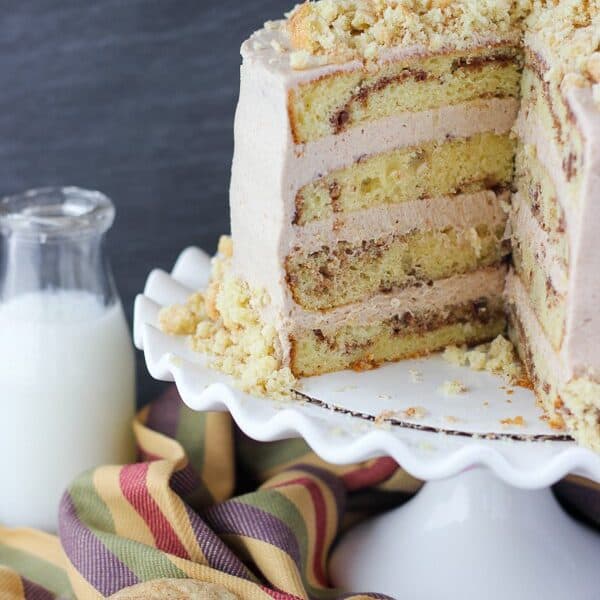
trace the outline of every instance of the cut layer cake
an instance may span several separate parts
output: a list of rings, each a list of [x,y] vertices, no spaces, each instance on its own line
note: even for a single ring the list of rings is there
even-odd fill
[[[233,251],[226,242],[207,296],[163,315],[163,327],[176,333],[192,333],[196,346],[219,356],[218,366],[269,393],[289,387],[294,378],[349,368],[362,369],[456,345],[486,342],[509,328],[541,400],[557,426],[563,421],[580,440],[597,448],[600,443],[600,356],[593,345],[600,343],[600,319],[592,308],[600,296],[600,242],[594,241],[598,212],[600,120],[598,3],[588,2],[532,3],[503,0],[325,0],[298,5],[284,21],[270,22],[243,44],[240,97],[235,121],[235,145],[230,196]]]

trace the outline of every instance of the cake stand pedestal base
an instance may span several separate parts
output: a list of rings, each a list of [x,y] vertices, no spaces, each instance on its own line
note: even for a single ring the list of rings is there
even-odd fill
[[[472,468],[453,478],[427,483],[419,494],[405,505],[356,527],[343,538],[333,554],[330,566],[334,584],[350,592],[370,591],[387,594],[398,599],[425,600],[477,599],[498,600],[502,599],[591,600],[600,598],[600,536],[568,516],[559,505],[549,488],[532,491],[515,488],[504,483],[485,468]]]

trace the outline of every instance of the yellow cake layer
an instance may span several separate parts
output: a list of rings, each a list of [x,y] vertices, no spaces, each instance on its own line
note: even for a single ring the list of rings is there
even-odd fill
[[[569,198],[563,198],[561,202],[576,201],[580,185],[584,154],[583,141],[577,128],[573,126],[569,117],[569,110],[559,90],[553,90],[547,82],[543,81],[538,73],[531,68],[525,68],[523,73],[522,86],[522,110],[533,116],[545,131],[547,137],[544,143],[553,144],[557,147],[561,160],[561,170],[565,173],[563,177],[568,184]]]
[[[384,362],[413,357],[429,353],[453,344],[474,344],[492,339],[504,331],[506,324],[501,299],[497,298],[448,308],[443,314],[421,314],[417,311],[366,325],[347,323],[330,333],[319,330],[305,331],[292,337],[291,370],[297,376],[310,376],[350,368],[362,370],[374,367]],[[478,316],[478,310],[485,305],[484,316]]]
[[[314,81],[302,84],[290,92],[288,109],[292,131],[296,143],[302,143],[340,132],[364,122],[372,121],[401,112],[421,111],[487,97],[518,97],[520,74],[520,50],[511,46],[497,47],[425,57],[418,57],[385,63],[375,71],[364,68],[348,71],[338,71]]]
[[[432,142],[368,157],[349,167],[334,171],[300,189],[296,197],[296,211],[295,222],[300,225],[329,217],[334,213],[344,213],[386,204],[398,203],[423,198],[477,191],[491,187],[507,185],[512,180],[515,142],[509,135],[499,135],[488,132],[469,137]]]
[[[504,229],[502,225],[492,229],[486,224],[461,230],[450,228],[442,230],[419,231],[382,239],[366,241],[356,246],[347,242],[338,242],[333,248],[326,248],[309,254],[300,252],[292,254],[286,259],[286,272],[289,286],[296,303],[309,310],[322,310],[361,300],[375,293],[412,285],[423,285],[433,281],[498,263],[507,251],[502,243]]]
[[[540,354],[535,352],[528,342],[528,338],[518,312],[514,304],[509,304],[507,308],[509,325],[508,332],[511,340],[516,348],[520,358],[526,368],[528,376],[533,386],[538,402],[546,413],[552,425],[558,429],[564,426],[563,417],[557,412],[561,405],[558,387],[558,374],[551,369]]]
[[[513,304],[508,305],[509,335],[527,369],[528,376],[532,383],[538,402],[544,410],[551,427],[558,430],[566,429],[579,443],[596,451],[600,451],[600,384],[585,378],[576,379],[569,382],[561,382],[556,368],[549,364],[541,349],[532,343],[534,332],[527,331],[522,316],[525,307],[518,308]]]
[[[539,225],[548,236],[549,240],[554,245],[554,254],[562,260],[565,266],[568,265],[568,254],[569,248],[567,236],[565,235],[566,223],[564,211],[558,200],[555,186],[551,178],[539,161],[535,147],[520,145],[517,151],[515,162],[515,185],[522,199],[528,202],[530,210]]]
[[[513,234],[512,249],[514,266],[526,288],[534,311],[553,347],[558,350],[561,346],[564,334],[566,313],[566,296],[562,296],[556,291],[549,274],[545,272],[540,261],[536,256],[536,252],[528,240]]]

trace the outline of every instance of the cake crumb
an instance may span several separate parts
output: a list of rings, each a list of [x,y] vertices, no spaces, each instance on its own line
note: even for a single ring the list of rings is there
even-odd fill
[[[409,373],[411,382],[414,383],[420,383],[423,381],[423,377],[422,372],[416,369],[409,369]]]
[[[460,419],[456,417],[451,415],[448,415],[444,417],[445,421],[451,424],[455,424],[460,422]]]
[[[565,423],[563,418],[559,415],[555,413],[549,417],[545,416],[549,426],[554,430],[559,431],[563,431],[565,428]]]
[[[440,391],[447,396],[454,396],[465,393],[468,389],[461,381],[457,380],[453,380],[451,381],[445,381],[443,385],[440,387]]]
[[[509,418],[503,419],[499,422],[504,426],[513,426],[524,427],[526,426],[526,422],[523,417],[519,415],[513,418]]]
[[[283,365],[280,359],[281,351],[276,330],[272,325],[266,324],[260,319],[260,310],[269,302],[264,291],[252,291],[247,284],[233,275],[231,265],[233,247],[229,236],[222,236],[219,242],[218,255],[214,258],[210,284],[205,294],[195,292],[184,305],[176,305],[163,308],[159,316],[160,329],[169,335],[187,335],[193,349],[209,356],[211,366],[233,377],[237,386],[245,392],[287,401],[293,394],[292,390],[298,384],[289,367]]]
[[[374,422],[377,425],[381,425],[396,417],[397,415],[397,411],[387,409],[382,411],[375,417]]]
[[[410,407],[403,411],[403,416],[407,418],[416,419],[421,419],[428,415],[428,411],[424,407],[418,406],[413,406],[415,407]]]
[[[526,376],[523,366],[518,358],[513,344],[503,336],[499,335],[490,343],[482,344],[470,349],[465,346],[450,346],[445,349],[443,356],[447,361],[458,366],[467,366],[476,371],[487,371],[505,377],[511,384],[516,385],[525,380]]]
[[[197,325],[197,320],[194,314],[184,305],[171,305],[161,309],[158,319],[161,331],[170,335],[188,335],[193,334]]]
[[[307,69],[311,65],[310,58],[310,54],[303,50],[291,52],[290,59],[290,66],[295,70],[300,70]]]

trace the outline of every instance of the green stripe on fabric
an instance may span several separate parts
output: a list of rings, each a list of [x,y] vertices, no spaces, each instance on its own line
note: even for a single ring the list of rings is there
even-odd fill
[[[24,577],[40,585],[56,595],[62,595],[68,597],[73,597],[73,593],[66,572],[52,564],[22,550],[14,548],[8,545],[0,544],[0,564],[9,567]]]
[[[298,459],[312,452],[306,443],[300,438],[277,441],[266,444],[261,442],[256,442],[244,438],[240,440],[240,450],[239,454],[242,461],[250,466],[255,471],[269,470],[288,463],[296,459]]]
[[[137,577],[144,581],[154,578],[165,577],[184,578],[188,576],[180,570],[157,549],[135,541],[126,539],[116,535],[114,522],[108,507],[102,499],[95,491],[92,470],[79,477],[70,488],[70,494],[78,517],[85,526],[103,543],[105,547],[127,566]]]
[[[76,509],[78,515],[82,522],[91,529],[97,529],[111,533],[115,533],[115,525],[110,510],[104,501],[97,493],[93,479],[95,470],[90,470],[77,478],[69,488],[69,493]]]
[[[179,422],[176,435],[176,439],[184,448],[190,463],[198,473],[201,473],[204,461],[204,434],[207,416],[205,412],[194,411],[184,404],[180,407]]]
[[[161,550],[138,542],[100,531],[91,530],[108,550],[130,569],[142,582],[160,578],[188,578],[187,574],[174,565]]]
[[[308,534],[305,521],[295,505],[286,497],[276,490],[263,490],[258,492],[235,498],[235,502],[244,503],[268,513],[280,520],[291,529],[297,542],[301,559],[300,569],[303,582],[310,597],[315,597],[325,599],[339,597],[339,591],[314,587],[307,581],[306,574],[308,569],[312,569],[312,565],[307,565],[308,557]]]

